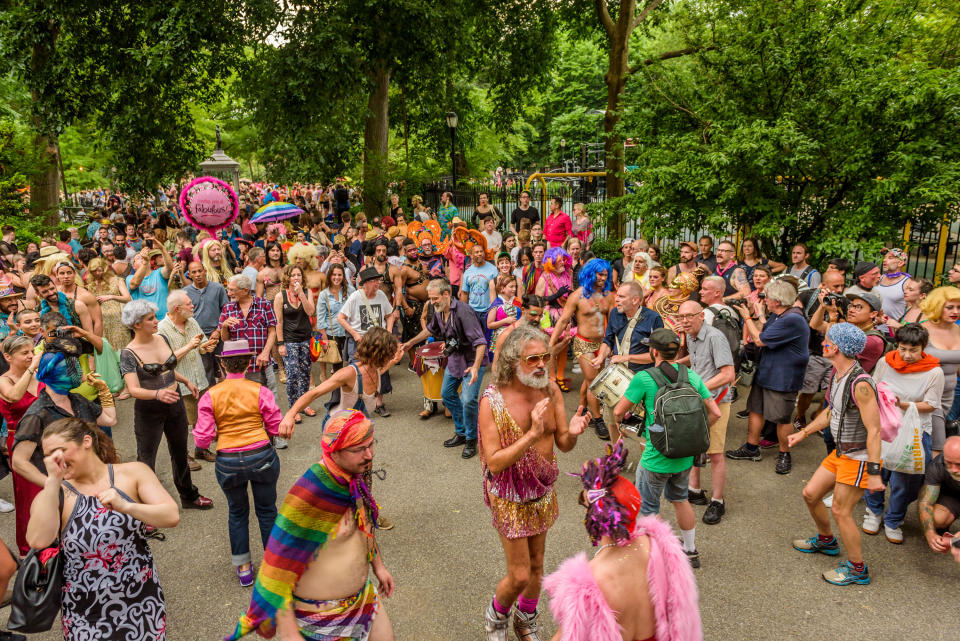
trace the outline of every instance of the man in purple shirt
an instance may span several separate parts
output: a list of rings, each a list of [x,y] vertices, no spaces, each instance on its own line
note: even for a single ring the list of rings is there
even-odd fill
[[[428,300],[435,310],[424,331],[400,346],[403,351],[431,336],[445,341],[445,351],[448,359],[444,375],[441,394],[444,405],[451,412],[455,427],[455,436],[444,442],[444,447],[455,447],[463,445],[462,458],[469,459],[476,455],[479,396],[486,360],[486,342],[483,330],[475,313],[468,304],[452,299],[450,283],[442,278],[427,283]]]

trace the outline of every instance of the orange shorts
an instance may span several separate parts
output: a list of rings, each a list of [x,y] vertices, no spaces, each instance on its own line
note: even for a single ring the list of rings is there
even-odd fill
[[[821,466],[836,476],[836,482],[846,485],[866,489],[868,477],[867,470],[867,461],[861,461],[850,458],[845,455],[836,456],[835,451],[827,455],[827,457],[822,461]]]

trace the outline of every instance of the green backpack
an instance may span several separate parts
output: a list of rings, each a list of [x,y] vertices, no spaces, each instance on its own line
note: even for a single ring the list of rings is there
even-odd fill
[[[689,381],[688,368],[680,363],[678,370],[674,368],[664,361],[659,367],[646,370],[658,387],[654,402],[654,423],[647,428],[652,445],[666,458],[680,458],[700,455],[709,449],[710,442],[709,425],[702,398],[699,393]]]

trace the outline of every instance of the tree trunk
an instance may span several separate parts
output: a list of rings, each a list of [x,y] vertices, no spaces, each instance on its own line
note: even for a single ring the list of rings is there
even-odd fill
[[[56,142],[48,135],[40,134],[35,137],[35,147],[40,153],[40,163],[36,173],[30,176],[30,214],[32,218],[41,218],[45,220],[45,225],[51,234],[56,231],[59,223],[58,203],[59,197],[59,174],[56,153]]]
[[[57,140],[49,131],[47,124],[35,111],[31,123],[35,133],[34,145],[39,157],[37,171],[29,177],[30,189],[30,217],[44,219],[51,235],[57,230],[59,223],[58,205],[60,177],[58,167]],[[46,32],[39,34],[39,38],[33,47],[31,59],[31,70],[35,75],[45,73],[56,44],[59,33],[59,27],[54,21],[48,21]],[[33,94],[35,104],[41,104],[38,95]]]
[[[608,36],[609,43],[608,68],[604,78],[607,89],[607,103],[604,118],[604,143],[607,198],[616,198],[624,195],[624,150],[622,140],[616,129],[620,119],[620,103],[630,71],[629,64],[629,43],[631,34],[635,27],[636,0],[623,0],[620,4],[616,22],[612,21],[605,8],[600,16]],[[611,229],[618,237],[622,237],[624,232],[624,221],[622,215],[618,214],[610,222]],[[598,2],[597,7],[600,12],[602,3]]]
[[[386,178],[388,170],[389,103],[388,98],[390,74],[385,61],[380,61],[372,75],[373,87],[368,102],[364,134],[363,181],[363,194],[364,212],[370,222],[374,216],[382,216],[386,193]]]

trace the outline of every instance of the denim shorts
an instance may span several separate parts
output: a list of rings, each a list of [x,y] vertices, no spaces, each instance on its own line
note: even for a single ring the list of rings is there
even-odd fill
[[[660,508],[661,493],[667,501],[674,502],[688,501],[688,495],[690,468],[680,472],[670,473],[663,473],[651,472],[642,468],[638,468],[637,481],[637,486],[642,498],[641,515],[659,514]]]

